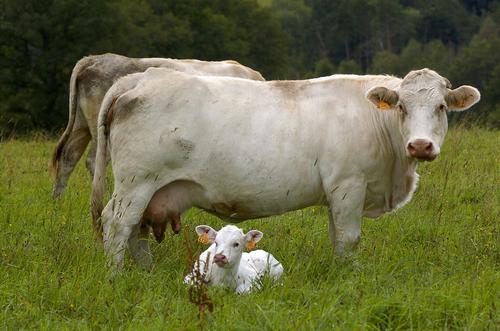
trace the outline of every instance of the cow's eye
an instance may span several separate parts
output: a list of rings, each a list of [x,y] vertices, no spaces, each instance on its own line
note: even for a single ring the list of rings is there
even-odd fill
[[[239,242],[238,244],[237,242],[233,244],[233,248],[234,246],[235,248],[239,246]]]
[[[438,106],[438,110],[441,111],[445,111],[446,110],[446,106],[444,104],[440,104],[442,105]]]
[[[405,108],[402,104],[399,104],[399,108],[398,106],[400,112],[405,115],[407,114],[407,112]]]

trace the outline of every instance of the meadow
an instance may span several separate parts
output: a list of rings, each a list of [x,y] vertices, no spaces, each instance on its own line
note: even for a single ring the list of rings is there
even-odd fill
[[[90,178],[82,161],[72,176],[65,196],[56,202],[51,196],[51,179],[47,166],[55,140],[41,136],[0,142],[0,319],[0,329],[84,330],[88,329],[163,330],[349,330],[405,329],[426,330],[494,330],[500,328],[500,130],[452,129],[448,134],[441,156],[434,162],[420,164],[418,171],[421,176],[419,187],[412,201],[400,210],[375,220],[363,219],[362,238],[355,258],[349,261],[334,260],[327,230],[328,219],[325,208],[315,207],[270,218],[239,223],[244,230],[259,229],[265,234],[258,246],[273,253],[284,265],[286,274],[278,286],[266,281],[262,291],[240,296],[224,289],[211,288],[208,294],[214,306],[214,311],[198,319],[198,307],[189,301],[187,287],[181,282],[189,267],[189,244],[198,253],[206,248],[196,241],[194,226],[205,223],[219,229],[223,222],[201,211],[191,210],[184,216],[181,234],[174,235],[169,231],[163,243],[151,242],[155,266],[151,272],[140,270],[127,256],[126,269],[121,275],[110,278],[101,246],[94,240],[89,211]]]

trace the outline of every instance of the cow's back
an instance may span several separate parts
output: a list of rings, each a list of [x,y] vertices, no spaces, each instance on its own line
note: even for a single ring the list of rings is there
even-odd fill
[[[264,77],[257,71],[243,65],[233,60],[217,61],[204,61],[192,59],[181,59],[159,58],[144,58],[142,59],[137,59],[141,64],[147,68],[152,67],[165,68],[195,75],[207,75],[220,76],[235,77],[260,81],[265,81]]]
[[[234,61],[216,61],[210,62],[195,60],[182,60],[166,58],[131,58],[116,54],[110,53],[99,55],[93,55],[85,57],[79,61],[75,67],[78,83],[78,95],[79,105],[88,124],[92,137],[96,136],[97,117],[102,99],[109,88],[120,78],[130,74],[143,72],[149,68],[159,67],[197,75],[232,76],[248,79],[265,80],[259,73]]]

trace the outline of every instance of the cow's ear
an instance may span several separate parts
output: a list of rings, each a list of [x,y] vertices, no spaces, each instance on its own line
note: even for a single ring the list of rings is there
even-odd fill
[[[369,90],[366,94],[366,98],[374,104],[378,109],[383,110],[387,110],[395,107],[399,99],[398,93],[395,91],[384,87],[378,86],[380,87],[374,87]]]
[[[447,104],[450,111],[461,111],[465,110],[469,108],[480,100],[480,92],[475,88],[471,86],[464,85],[457,88],[453,90],[448,90],[448,94],[446,95],[445,100]]]
[[[212,228],[210,226],[204,225],[200,225],[195,228],[195,230],[198,235],[198,241],[204,244],[208,244],[214,242],[217,235],[217,231],[216,231]]]

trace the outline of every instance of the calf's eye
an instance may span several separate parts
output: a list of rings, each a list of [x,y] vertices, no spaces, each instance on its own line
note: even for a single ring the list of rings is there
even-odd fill
[[[442,104],[438,107],[439,112],[440,111],[445,111],[446,110],[446,106]]]
[[[239,243],[235,243],[234,242],[233,247],[238,247],[239,245]]]

